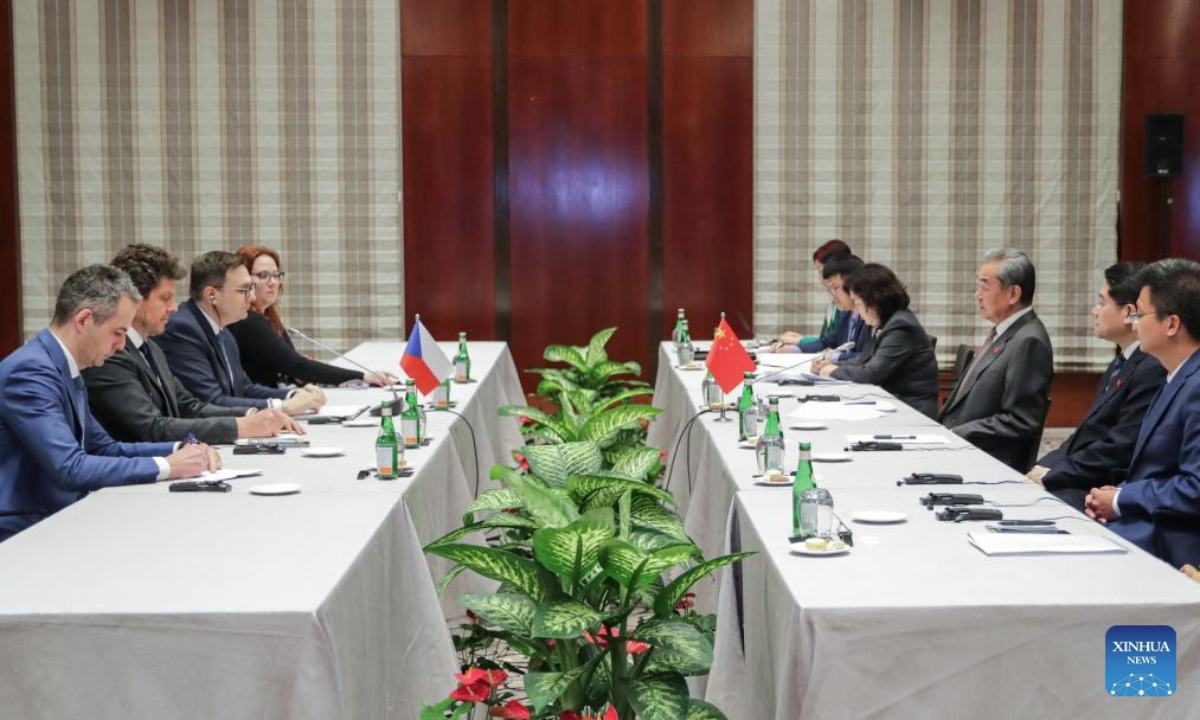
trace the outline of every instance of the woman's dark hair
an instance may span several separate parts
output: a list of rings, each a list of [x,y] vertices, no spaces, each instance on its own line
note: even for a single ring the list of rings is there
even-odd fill
[[[855,272],[843,278],[843,289],[861,300],[866,307],[870,308],[879,315],[881,325],[885,323],[896,311],[909,308],[910,299],[905,287],[891,269],[879,263],[867,263]]]
[[[832,239],[819,246],[813,253],[812,258],[814,263],[818,263],[825,264],[830,257],[840,255],[849,255],[851,251],[850,247],[844,242],[839,239]]]

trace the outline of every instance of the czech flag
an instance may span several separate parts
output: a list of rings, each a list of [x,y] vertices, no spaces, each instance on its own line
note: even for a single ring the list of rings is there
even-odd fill
[[[439,384],[453,373],[455,368],[417,316],[403,355],[400,365],[406,375],[414,380],[418,390],[423,395],[430,395]]]

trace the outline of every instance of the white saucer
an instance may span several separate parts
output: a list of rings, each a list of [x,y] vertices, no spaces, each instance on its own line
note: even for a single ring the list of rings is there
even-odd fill
[[[704,364],[699,362],[695,362],[684,365],[678,366],[678,369],[685,371],[697,371],[705,368]]]
[[[835,550],[825,550],[819,551],[811,550],[806,547],[804,542],[796,542],[790,544],[790,553],[808,556],[833,556],[847,554],[851,551],[849,544],[843,547]]]
[[[761,478],[754,481],[754,484],[758,486],[769,487],[792,487],[795,481],[794,477],[788,476],[788,480],[785,482],[772,482]]]
[[[849,462],[853,459],[849,453],[841,452],[813,452],[811,458],[813,462]]]
[[[321,458],[325,458],[341,456],[345,453],[344,449],[336,447],[316,447],[303,449],[300,454],[305,457]]]
[[[824,430],[828,428],[828,425],[815,421],[794,421],[789,424],[789,429],[811,431]]]
[[[752,437],[744,441],[740,441],[738,445],[739,449],[748,449],[752,450],[756,449],[758,437]]]
[[[351,420],[348,420],[342,423],[342,427],[376,427],[380,425],[380,420],[371,417],[361,418],[362,417]]]
[[[887,413],[896,412],[897,408],[895,404],[889,401],[880,401],[875,404],[875,409]]]
[[[888,524],[901,523],[907,521],[907,516],[904,512],[875,510],[877,511],[860,511],[853,514],[851,518],[854,522],[869,524]]]
[[[294,483],[271,483],[255,486],[250,488],[249,493],[257,495],[272,496],[296,494],[301,492],[301,485]]]

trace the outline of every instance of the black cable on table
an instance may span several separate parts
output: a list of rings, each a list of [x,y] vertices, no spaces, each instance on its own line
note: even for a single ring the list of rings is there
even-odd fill
[[[481,474],[479,468],[479,458],[476,440],[476,435],[472,425],[463,414],[448,408],[432,408],[436,412],[448,412],[462,419],[469,431],[471,438],[473,454],[473,462],[475,473],[475,488],[474,497],[478,499],[481,479]]]

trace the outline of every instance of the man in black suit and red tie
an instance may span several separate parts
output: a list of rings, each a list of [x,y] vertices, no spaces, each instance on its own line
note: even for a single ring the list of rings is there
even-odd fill
[[[1036,459],[1044,424],[1049,408],[1049,390],[1053,375],[1053,351],[1045,328],[1031,306],[1037,281],[1035,268],[1026,254],[1016,250],[1002,249],[987,252],[978,272],[975,298],[981,315],[994,325],[977,351],[973,362],[952,391],[938,418],[941,423],[982,450],[1022,473],[1028,471]]]
[[[1059,447],[1042,458],[1028,474],[1031,479],[1044,485],[1050,492],[1082,511],[1089,490],[1109,484],[1111,470],[1128,468],[1146,411],[1165,379],[1166,373],[1159,361],[1141,350],[1131,316],[1135,309],[1140,286],[1134,279],[1143,263],[1116,263],[1105,271],[1105,281],[1092,312],[1095,335],[1115,344],[1119,352],[1100,379],[1091,408],[1074,433]]]

